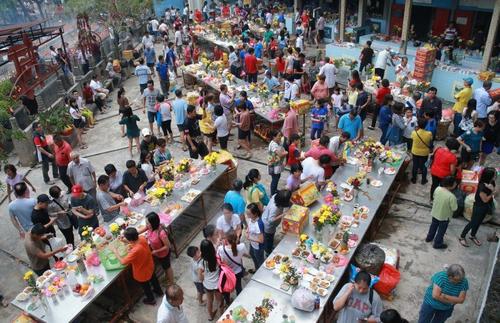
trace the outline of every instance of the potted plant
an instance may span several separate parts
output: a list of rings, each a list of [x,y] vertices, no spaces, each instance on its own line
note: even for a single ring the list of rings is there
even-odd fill
[[[38,114],[40,124],[46,133],[54,135],[58,134],[62,135],[65,140],[69,142],[73,146],[76,142],[76,138],[74,130],[73,132],[72,118],[68,111],[66,107],[62,106],[57,106],[42,112]]]
[[[13,86],[12,82],[9,80],[4,80],[0,82],[0,160],[4,160],[6,158],[6,154],[13,148],[12,139],[17,139],[21,140],[25,137],[23,132],[19,130],[13,130],[10,123],[9,119],[12,117],[13,107],[16,103],[14,99],[9,96]]]

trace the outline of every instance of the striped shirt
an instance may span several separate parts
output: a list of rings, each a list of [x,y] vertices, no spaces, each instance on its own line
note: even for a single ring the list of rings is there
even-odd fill
[[[453,308],[454,304],[445,303],[435,300],[432,296],[433,285],[435,284],[441,288],[441,293],[451,296],[458,297],[462,291],[467,291],[469,287],[468,284],[468,280],[465,278],[457,284],[455,284],[449,280],[448,276],[446,271],[442,271],[433,275],[431,285],[427,289],[424,296],[424,302],[432,307],[437,310],[448,310]]]

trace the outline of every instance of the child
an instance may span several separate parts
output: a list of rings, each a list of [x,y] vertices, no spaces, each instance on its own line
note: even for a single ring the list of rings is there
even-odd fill
[[[317,106],[312,109],[311,114],[311,141],[321,137],[321,134],[323,130],[328,111],[325,103],[326,103],[324,99],[317,99]]]
[[[467,132],[463,134],[459,137],[457,139],[462,147],[461,152],[461,157],[466,169],[470,169],[475,161],[477,161],[479,157],[479,153],[481,152],[481,148],[483,136],[484,124],[482,121],[478,120],[474,122],[474,126],[472,130]]]
[[[295,164],[293,165],[292,165],[290,170],[290,174],[287,179],[286,185],[286,189],[292,192],[295,191],[300,188],[300,185],[305,182],[313,178],[312,177],[312,176],[302,179],[301,178],[301,174],[302,176],[303,169],[301,164]]]
[[[334,111],[337,116],[338,112],[339,111],[342,104],[342,94],[340,93],[340,89],[339,87],[336,87],[334,88],[334,92],[331,96],[331,100]]]
[[[164,95],[160,94],[157,98],[157,106],[158,104],[157,110],[159,113],[161,118],[157,118],[157,120],[160,120],[160,124],[165,138],[167,139],[169,143],[173,143],[173,133],[171,127],[172,111],[172,107],[169,101],[165,101]]]
[[[298,134],[292,134],[290,137],[290,144],[288,147],[288,157],[287,164],[288,166],[292,166],[296,164],[300,164],[300,162],[305,158],[302,156],[302,152],[298,149],[298,147],[300,143],[300,135]]]
[[[198,274],[198,270],[201,264],[201,253],[198,247],[194,246],[189,246],[187,250],[187,255],[192,258],[191,265],[192,279],[197,290],[197,299],[200,306],[203,306],[207,303],[203,300],[203,296],[205,292],[203,285],[200,279]]]
[[[11,197],[11,193],[13,189],[13,188],[16,184],[24,181],[26,184],[30,186],[33,192],[37,192],[33,185],[29,182],[27,178],[25,178],[24,174],[18,173],[17,174],[17,170],[15,166],[11,164],[8,164],[4,166],[4,172],[6,173],[7,177],[5,181],[7,186],[7,193],[9,202],[13,201],[12,200]]]
[[[446,249],[447,245],[443,243],[443,238],[446,232],[450,219],[458,208],[456,196],[451,192],[456,186],[455,178],[451,176],[447,176],[441,181],[440,186],[434,192],[434,198],[431,212],[432,220],[425,242],[429,242],[433,241],[433,248],[438,249]]]
[[[350,106],[348,102],[349,100],[347,94],[344,92],[343,91],[342,97],[341,104],[337,113],[337,116],[335,124],[335,128],[339,129],[338,128],[338,124],[341,117],[346,114],[350,113],[351,109],[352,109],[351,104]]]
[[[417,120],[416,116],[413,115],[413,109],[410,107],[406,107],[405,110],[404,120],[405,128],[403,129],[403,133],[402,138],[403,142],[407,144],[407,151],[411,151],[412,144],[412,140],[411,135],[417,125]]]
[[[424,113],[424,118],[426,122],[425,130],[429,131],[431,132],[433,136],[433,141],[435,138],[437,126],[436,125],[436,121],[434,118],[434,114],[432,111],[428,111]]]

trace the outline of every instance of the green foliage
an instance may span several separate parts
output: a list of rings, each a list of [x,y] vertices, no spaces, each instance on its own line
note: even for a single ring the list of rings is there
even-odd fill
[[[4,81],[0,81],[0,98],[8,97],[13,87],[13,85],[11,81],[9,80],[2,80]]]
[[[55,134],[59,134],[63,132],[66,128],[72,124],[72,119],[67,108],[63,106],[59,106],[39,113],[39,121],[43,129],[48,133]]]

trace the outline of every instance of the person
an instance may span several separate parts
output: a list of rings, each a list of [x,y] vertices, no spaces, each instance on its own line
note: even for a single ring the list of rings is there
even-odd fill
[[[174,72],[176,78],[178,76],[177,71],[177,57],[174,50],[174,43],[172,42],[168,42],[167,46],[165,48],[165,54],[166,62],[169,68],[169,72]]]
[[[202,259],[201,258],[201,252],[199,248],[195,246],[189,246],[187,249],[187,254],[191,259],[191,272],[192,280],[196,288],[197,292],[197,296],[198,304],[202,306],[206,305],[206,301],[203,300],[203,296],[205,292],[203,285],[198,273],[198,270],[201,264]]]
[[[474,201],[471,219],[469,223],[464,228],[460,236],[459,241],[465,248],[469,246],[466,240],[466,235],[471,231],[470,238],[477,246],[481,246],[482,243],[477,239],[476,235],[479,228],[487,214],[492,214],[494,210],[494,202],[496,191],[496,186],[495,182],[496,178],[496,170],[491,167],[485,167],[482,172],[479,179],[479,184],[474,196]]]
[[[487,120],[487,110],[490,105],[492,105],[492,99],[488,92],[492,86],[492,81],[484,81],[483,86],[478,88],[474,90],[473,94],[473,98],[475,99],[477,103],[476,110],[478,114],[478,119],[484,122],[488,121]]]
[[[391,94],[387,94],[384,98],[383,102],[380,108],[379,109],[378,120],[379,118],[379,128],[380,128],[382,132],[380,140],[381,143],[385,145],[388,139],[387,136],[387,132],[391,124],[392,120],[392,109],[391,107],[393,103],[393,97]]]
[[[127,171],[124,172],[123,177],[123,185],[124,189],[129,196],[130,197],[134,196],[135,193],[140,192],[144,192],[144,188],[147,186],[148,179],[144,171],[136,166],[136,162],[133,160],[127,160],[126,165]]]
[[[214,300],[219,306],[222,313],[222,308],[223,304],[221,294],[218,289],[220,269],[217,260],[216,251],[211,241],[205,239],[200,242],[200,248],[202,261],[198,269],[198,274],[207,295],[207,301],[208,321],[213,321],[216,315],[218,307],[214,305]]]
[[[40,123],[38,122],[34,122],[32,127],[33,131],[33,141],[35,145],[36,149],[37,160],[42,163],[42,169],[43,179],[46,185],[53,185],[54,183],[50,178],[48,174],[49,170],[49,163],[53,164],[52,165],[52,174],[54,179],[59,178],[58,170],[52,151],[52,150],[48,144],[44,132]]]
[[[328,88],[329,94],[330,95],[334,94],[333,93],[334,88],[336,85],[336,79],[337,69],[333,63],[331,61],[329,57],[325,57],[324,62],[325,60],[325,64],[320,68],[318,76],[319,75],[324,75],[325,77],[325,82]]]
[[[386,101],[386,97],[387,95],[391,95],[390,83],[388,79],[383,79],[381,82],[382,87],[378,88],[376,91],[375,110],[372,117],[371,126],[367,127],[371,130],[374,130],[376,124],[377,118],[380,114],[380,109],[385,105],[387,105]]]
[[[388,60],[393,67],[395,65],[393,61],[392,62],[391,48],[388,46],[378,53],[378,54],[375,61],[374,67],[374,71],[375,75],[380,77],[382,80],[384,77],[385,71],[387,67]]]
[[[31,98],[26,95],[21,95],[19,98],[24,107],[25,107],[27,111],[28,109],[29,115],[34,116],[38,114],[38,104],[36,99],[36,95]]]
[[[335,115],[338,115],[342,105],[342,99],[343,95],[342,95],[339,87],[335,87],[334,89],[334,93],[331,96],[331,104],[334,111]],[[336,117],[337,121],[336,123],[338,123],[338,117],[337,119]]]
[[[241,73],[241,62],[233,46],[230,45],[228,48],[229,48],[229,54],[228,58],[230,70],[231,74],[238,78],[240,77]]]
[[[87,226],[90,227],[95,228],[99,226],[98,215],[98,207],[95,199],[89,194],[85,193],[81,185],[75,184],[72,188],[70,203],[73,213],[77,218],[79,234],[81,235],[83,228]]]
[[[434,117],[434,112],[432,111],[425,111],[423,115],[424,119],[426,122],[426,124],[425,129],[433,134],[433,141],[435,137],[437,129],[437,123],[435,118]]]
[[[147,84],[151,77],[152,73],[150,68],[146,65],[145,66],[145,62],[143,58],[140,58],[138,62],[139,62],[139,64],[135,69],[134,74],[138,79],[140,91],[141,95],[142,95],[144,91],[147,87]]]
[[[341,98],[341,104],[336,113],[335,128],[338,129],[338,125],[341,117],[347,114],[349,114],[352,109],[352,107],[349,103],[349,99],[345,92],[344,92]]]
[[[83,82],[82,85],[82,94],[83,102],[86,104],[93,104],[94,102],[94,100],[93,91],[88,82]],[[101,109],[99,105],[97,105],[97,102],[95,102],[98,108]]]
[[[121,195],[114,193],[110,191],[110,183],[108,175],[100,175],[97,182],[99,189],[97,192],[96,200],[101,214],[105,223],[107,223],[112,221],[115,217],[119,215],[121,206],[122,207],[128,206]]]
[[[47,244],[46,241],[47,237],[45,228],[42,224],[38,223],[31,228],[24,241],[24,245],[28,258],[30,262],[30,266],[37,275],[40,276],[46,271],[50,269],[49,259],[50,259],[60,252],[64,252],[68,247],[67,245],[52,251],[46,251]]]
[[[412,134],[415,129],[417,125],[417,117],[413,115],[413,112],[411,107],[405,107],[403,120],[404,122],[405,127],[403,130],[402,136],[401,138],[403,143],[406,143],[407,149],[409,151],[411,151],[412,145]]]
[[[412,166],[412,174],[411,183],[416,184],[418,171],[420,171],[422,175],[422,180],[421,182],[424,186],[427,182],[427,168],[426,164],[431,150],[432,142],[432,133],[426,130],[425,129],[425,120],[419,118],[417,126],[411,135],[412,141],[412,145],[411,149],[413,165]]]
[[[291,166],[295,164],[299,164],[304,158],[303,154],[302,153],[298,147],[299,147],[300,143],[300,137],[301,136],[296,133],[294,133],[287,142],[288,146],[288,153],[287,166]]]
[[[217,232],[216,226],[212,224],[209,224],[205,226],[202,231],[203,235],[203,237],[211,242],[215,248],[217,248],[221,242],[221,241],[218,234],[216,234]]]
[[[264,224],[264,249],[267,257],[271,254],[274,248],[274,237],[276,232],[276,228],[280,225],[282,219],[285,214],[285,211],[292,205],[291,200],[291,192],[288,190],[281,190],[274,194],[271,198],[269,202],[265,208],[262,214],[262,220]]]
[[[158,309],[156,323],[188,323],[188,320],[181,306],[184,300],[184,296],[183,291],[179,285],[175,284],[171,284],[173,285],[168,285],[165,292],[165,296],[163,296],[161,305]]]
[[[464,303],[469,286],[467,278],[465,276],[465,272],[462,266],[457,264],[452,264],[444,271],[437,272],[432,276],[431,283],[426,289],[421,307],[419,313],[418,323],[443,323],[452,315],[455,305]]]
[[[156,59],[156,53],[154,49],[154,47],[144,48],[144,55],[146,63],[146,65],[150,70],[150,75],[154,75],[154,70]]]
[[[464,133],[472,130],[474,122],[478,119],[478,113],[476,110],[477,102],[475,99],[471,99],[467,102],[467,106],[463,109],[462,118],[459,124],[459,130],[458,134],[461,135]]]
[[[171,127],[172,113],[172,107],[171,102],[165,101],[165,95],[159,95],[157,98],[158,106],[158,110],[157,117],[159,113],[159,121],[161,121],[161,128],[164,136],[169,143],[173,143],[174,139],[173,134]]]
[[[192,105],[188,105],[187,110],[187,116],[182,127],[184,131],[184,135],[188,146],[189,152],[191,158],[196,159],[199,157],[202,159],[209,153],[207,147],[201,138],[201,133],[199,124],[197,120],[201,120],[202,116],[196,114],[196,108]]]
[[[142,44],[144,49],[154,47],[154,37],[147,31],[145,31],[141,41]]]
[[[317,159],[310,157],[305,158],[301,163],[303,170],[301,177],[302,181],[303,180],[307,179],[315,183],[317,187],[321,188],[325,182],[325,168],[329,166],[331,167],[331,157],[327,154],[324,155],[322,155]]]
[[[467,105],[468,101],[472,98],[472,89],[471,87],[473,83],[473,79],[469,77],[463,79],[464,88],[454,95],[456,101],[453,107],[454,115],[453,121],[454,129],[453,133],[457,138],[461,134],[459,126],[462,119],[462,114],[464,109]]]
[[[271,130],[269,134],[271,141],[268,147],[268,159],[267,163],[268,167],[268,172],[271,177],[270,192],[273,196],[277,191],[279,180],[284,169],[285,159],[288,153],[281,144],[282,134],[280,131],[275,130]]]
[[[175,27],[174,38],[175,47],[177,50],[177,55],[180,57],[182,55],[183,51],[183,39],[182,41],[183,35],[182,29],[179,25],[179,27]]]
[[[261,84],[265,84],[267,88],[267,90],[273,93],[278,93],[281,86],[279,79],[272,75],[272,72],[269,68],[265,73],[265,77]]]
[[[352,70],[351,73],[351,77],[349,80],[348,84],[350,87],[357,88],[358,84],[361,84],[362,82],[358,71],[356,70]]]
[[[254,54],[254,48],[250,48],[249,47],[248,52],[245,56],[244,61],[245,72],[247,76],[247,82],[250,83],[257,83],[257,76],[258,72],[257,63],[257,59],[255,55]]]
[[[281,77],[283,77],[285,73],[285,69],[286,61],[284,58],[284,54],[283,51],[280,50],[275,60],[275,63],[278,74]]]
[[[478,120],[474,122],[474,126],[472,130],[461,135],[457,139],[461,146],[461,153],[462,163],[466,164],[465,168],[468,169],[473,165],[473,163],[479,159],[479,155],[482,149],[483,135],[483,131],[485,127],[482,121]]]
[[[104,105],[104,103],[107,98],[109,94],[109,90],[105,88],[104,87],[100,81],[97,74],[93,74],[91,81],[89,85],[92,90],[94,100],[101,113],[105,113],[106,112],[101,109]]]
[[[326,100],[322,99],[318,99],[316,104],[311,111],[311,140],[314,140],[320,138],[326,122],[328,111],[326,105]]]
[[[302,173],[303,169],[301,164],[293,164],[290,169],[290,174],[287,179],[286,184],[286,189],[292,192],[293,192],[300,188],[300,185],[305,182],[312,178],[301,178]]]
[[[155,305],[156,301],[151,288],[152,287],[154,292],[159,296],[163,295],[162,291],[154,270],[154,263],[152,253],[145,237],[139,235],[137,229],[133,227],[129,227],[124,230],[123,236],[130,247],[127,254],[123,257],[114,246],[110,246],[109,248],[115,255],[122,265],[131,265],[133,278],[140,284],[146,297],[143,299],[143,303],[149,305]]]
[[[169,92],[170,84],[169,77],[168,64],[166,63],[163,55],[158,56],[158,62],[156,66],[156,72],[157,72],[160,83],[160,88],[164,96],[168,97],[169,96]]]
[[[160,95],[160,91],[154,87],[154,80],[147,80],[147,88],[141,93],[143,96],[143,113],[147,113],[148,120],[150,129],[152,134],[154,135],[153,125],[155,121],[156,117],[156,112],[157,112],[155,107],[156,103],[156,98]]]
[[[10,219],[14,226],[18,231],[21,239],[24,239],[25,233],[29,231],[33,225],[31,218],[32,211],[37,201],[33,198],[29,198],[29,191],[27,186],[25,182],[19,182],[14,185],[13,188],[15,199],[14,201],[10,202],[8,207]]]
[[[243,186],[246,192],[245,196],[246,198],[247,204],[255,203],[259,206],[262,211],[269,202],[269,196],[268,196],[264,186],[260,183],[261,177],[260,172],[256,169],[251,169],[246,176]]]
[[[234,212],[232,205],[228,203],[224,203],[222,206],[222,215],[217,219],[216,226],[217,234],[222,241],[225,238],[227,233],[231,230],[235,231],[238,237],[241,237],[242,228],[240,216]]]
[[[237,106],[237,117],[240,119],[237,121],[233,121],[233,124],[238,127],[238,142],[240,146],[244,148],[247,154],[241,157],[249,159],[252,157],[251,146],[250,131],[251,133],[251,116],[247,106],[246,106],[244,102],[240,102]]]
[[[144,128],[141,130],[141,134],[143,138],[143,139],[140,144],[140,152],[149,152],[153,153],[155,150],[158,144],[158,138],[152,134],[151,130],[148,128]]]
[[[235,285],[236,294],[239,295],[242,290],[242,279],[245,274],[245,269],[243,265],[243,256],[249,256],[246,247],[244,243],[238,243],[239,239],[239,233],[231,229],[226,234],[223,244],[218,247],[217,254],[223,262],[227,264],[231,268],[234,273],[236,277],[236,287]],[[231,303],[230,302],[230,293],[223,293],[227,304]]]
[[[167,144],[166,140],[164,138],[160,138],[159,140],[158,138],[158,148],[152,153],[150,152],[145,154],[144,157],[149,156],[147,155],[152,156],[153,161],[154,165],[158,166],[172,159],[171,153],[170,152],[166,146]],[[153,175],[153,183],[154,181],[154,174],[153,169],[151,164],[150,175]],[[145,152],[144,152],[140,154],[142,157]],[[151,176],[148,176],[150,179],[151,180]],[[142,164],[141,167],[142,169]]]
[[[147,185],[145,186],[145,190],[147,190],[153,186],[155,182],[155,175],[156,175],[153,163],[153,153],[145,151],[142,151],[140,157],[139,168],[145,172],[146,176],[148,179]],[[155,152],[155,153],[159,151],[159,147]],[[164,140],[163,138],[160,139]]]
[[[371,41],[367,41],[365,46],[362,50],[360,54],[359,61],[360,61],[359,72],[362,73],[363,69],[365,69],[367,66],[372,64],[374,53],[373,49],[371,47],[372,42]]]
[[[254,45],[254,49],[255,57],[258,59],[262,59],[263,51],[263,45],[261,37],[256,39],[256,44]]]
[[[122,172],[116,169],[116,167],[112,164],[107,164],[104,168],[104,170],[106,174],[109,178],[110,186],[110,191],[119,194],[123,196],[123,191],[122,178],[123,180]]]
[[[85,149],[89,147],[86,144],[83,140],[83,133],[85,126],[85,122],[82,115],[80,110],[77,105],[76,100],[75,98],[70,98],[69,101],[69,113],[73,120],[73,125],[77,135],[77,141],[80,146],[80,149]]]
[[[364,86],[362,82],[358,83],[357,83],[356,87],[358,93],[356,101],[356,105],[355,105],[359,116],[360,116],[361,120],[364,121],[366,117],[369,104],[371,103],[371,95],[370,95],[364,90]]]
[[[216,137],[216,129],[214,125],[214,120],[215,120],[213,100],[214,100],[214,95],[210,93],[205,93],[205,90],[201,90],[200,94],[204,93],[205,94],[200,96],[201,119],[198,123],[200,130],[203,135],[203,141],[208,149],[208,153],[211,153]]]
[[[438,122],[441,120],[442,114],[442,102],[437,96],[437,90],[435,87],[431,87],[427,90],[427,94],[426,96],[422,101],[421,107],[419,111],[423,114],[424,113],[428,112],[432,112],[435,120]]]
[[[224,202],[231,205],[235,214],[239,215],[242,224],[245,225],[245,211],[246,203],[242,195],[241,196],[241,191],[243,187],[243,183],[240,179],[235,179],[232,184],[232,190],[230,190],[226,193],[224,198]]]
[[[444,178],[434,192],[434,197],[431,211],[432,221],[425,240],[427,242],[433,242],[433,249],[447,249],[447,244],[443,243],[443,239],[449,224],[449,222],[455,211],[458,209],[457,198],[452,192],[456,187],[456,180],[452,175]]]
[[[40,194],[37,198],[37,202],[33,208],[31,215],[31,222],[34,224],[32,225],[41,224],[45,227],[46,233],[50,233],[54,236],[56,236],[56,232],[53,224],[56,220],[56,218],[50,218],[48,212],[48,206],[50,199],[48,195],[44,194]]]
[[[12,195],[13,187],[18,183],[23,182],[30,186],[33,192],[37,192],[35,188],[31,183],[25,176],[24,174],[20,173],[17,172],[17,168],[14,165],[10,164],[6,164],[4,167],[4,172],[5,172],[7,176],[5,181],[7,189],[7,195],[9,202],[12,202],[11,193]]]
[[[325,27],[326,21],[322,14],[320,16],[316,22],[316,28],[315,28],[317,32],[315,40],[316,42],[317,48],[319,48],[319,42],[320,44],[323,40],[325,33]]]
[[[125,89],[121,86],[117,93],[117,101],[119,108],[119,114],[123,115],[122,116],[122,120],[125,116],[125,112],[128,106],[130,108],[130,104],[128,99],[125,95]],[[122,137],[125,137],[125,125],[121,124],[121,133]]]
[[[78,152],[73,151],[69,154],[72,161],[68,164],[68,175],[73,186],[77,184],[81,186],[85,192],[91,195],[95,200],[96,194],[96,175],[95,170],[93,166],[89,160],[80,156]]]
[[[227,145],[229,137],[229,128],[227,119],[225,114],[224,113],[224,109],[219,105],[218,105],[214,107],[214,113],[216,117],[214,124],[215,127],[217,132],[216,132],[218,140],[220,144],[221,149],[226,150],[227,150]]]
[[[404,120],[402,115],[404,106],[401,102],[395,102],[392,107],[392,118],[390,127],[387,131],[386,138],[390,146],[394,146],[400,144],[402,135],[405,128]]]
[[[418,114],[417,112],[420,108],[417,104],[421,97],[421,93],[417,91],[414,91],[410,97],[409,96],[405,102],[405,107],[413,109],[412,110],[412,112],[414,116],[417,116]]]
[[[53,148],[54,152],[54,156],[60,178],[67,188],[67,192],[69,193],[71,189],[72,185],[71,179],[68,175],[68,168],[71,161],[71,157],[72,149],[70,144],[64,140],[62,138],[59,134],[55,134],[53,138],[54,144]]]
[[[430,192],[431,202],[433,198],[434,191],[442,180],[443,179],[448,176],[454,176],[456,172],[456,168],[458,164],[457,157],[456,155],[461,144],[454,138],[448,137],[445,142],[445,147],[439,147],[435,149],[433,155],[433,160],[430,169],[432,177],[432,183]]]
[[[228,123],[229,129],[227,130],[230,130],[230,125],[233,119],[232,114],[233,107],[234,103],[234,94],[232,95],[228,92],[228,88],[226,84],[221,84],[220,89],[220,93],[219,98],[220,106],[222,106],[224,114]]]
[[[357,113],[356,109],[352,109],[349,113],[342,116],[339,121],[338,128],[343,131],[350,133],[350,140],[359,140],[363,135],[363,126],[362,121],[360,117]]]
[[[481,166],[485,164],[486,159],[488,155],[492,153],[495,147],[500,147],[500,122],[498,122],[498,118],[500,117],[500,113],[497,111],[492,111],[488,113],[488,120],[483,131],[483,141],[481,147],[482,147],[480,157],[479,163]]]
[[[139,141],[140,131],[137,122],[140,121],[139,117],[133,113],[132,107],[126,107],[122,118],[119,122],[120,125],[124,125],[126,128],[126,133],[128,140],[128,149],[131,158],[133,156],[132,147],[134,140],[135,142],[138,155],[140,152],[140,145]]]
[[[394,309],[385,309],[380,315],[380,322],[383,323],[410,323],[405,319],[403,319],[399,313]]]
[[[77,220],[71,212],[71,207],[69,203],[69,200],[66,194],[62,194],[62,190],[56,185],[49,188],[49,193],[51,200],[48,206],[48,214],[50,218],[56,218],[55,222],[63,235],[67,244],[71,244],[74,248],[74,237],[73,228]]]
[[[402,57],[401,60],[400,64],[397,65],[395,69],[396,80],[399,80],[400,82],[404,80],[408,80],[411,76],[411,72],[408,65],[408,58],[406,57]]]
[[[250,244],[249,252],[251,257],[254,264],[254,269],[249,269],[248,272],[254,274],[264,262],[264,224],[261,218],[262,212],[258,205],[255,203],[249,203],[246,208],[246,216],[248,219],[247,221],[248,225],[246,231],[246,237]]]
[[[284,113],[285,111],[285,116],[282,129],[283,136],[285,137],[287,143],[291,143],[291,138],[293,135],[297,135],[299,132],[298,116],[296,110],[292,109],[289,103],[286,103],[283,108]]]
[[[356,274],[353,282],[346,283],[341,289],[333,301],[333,309],[339,313],[337,320],[338,323],[349,323],[362,321],[363,322],[373,323],[378,322],[383,309],[383,305],[380,297],[376,291],[375,292],[371,286],[371,277],[369,273],[363,270]]]

